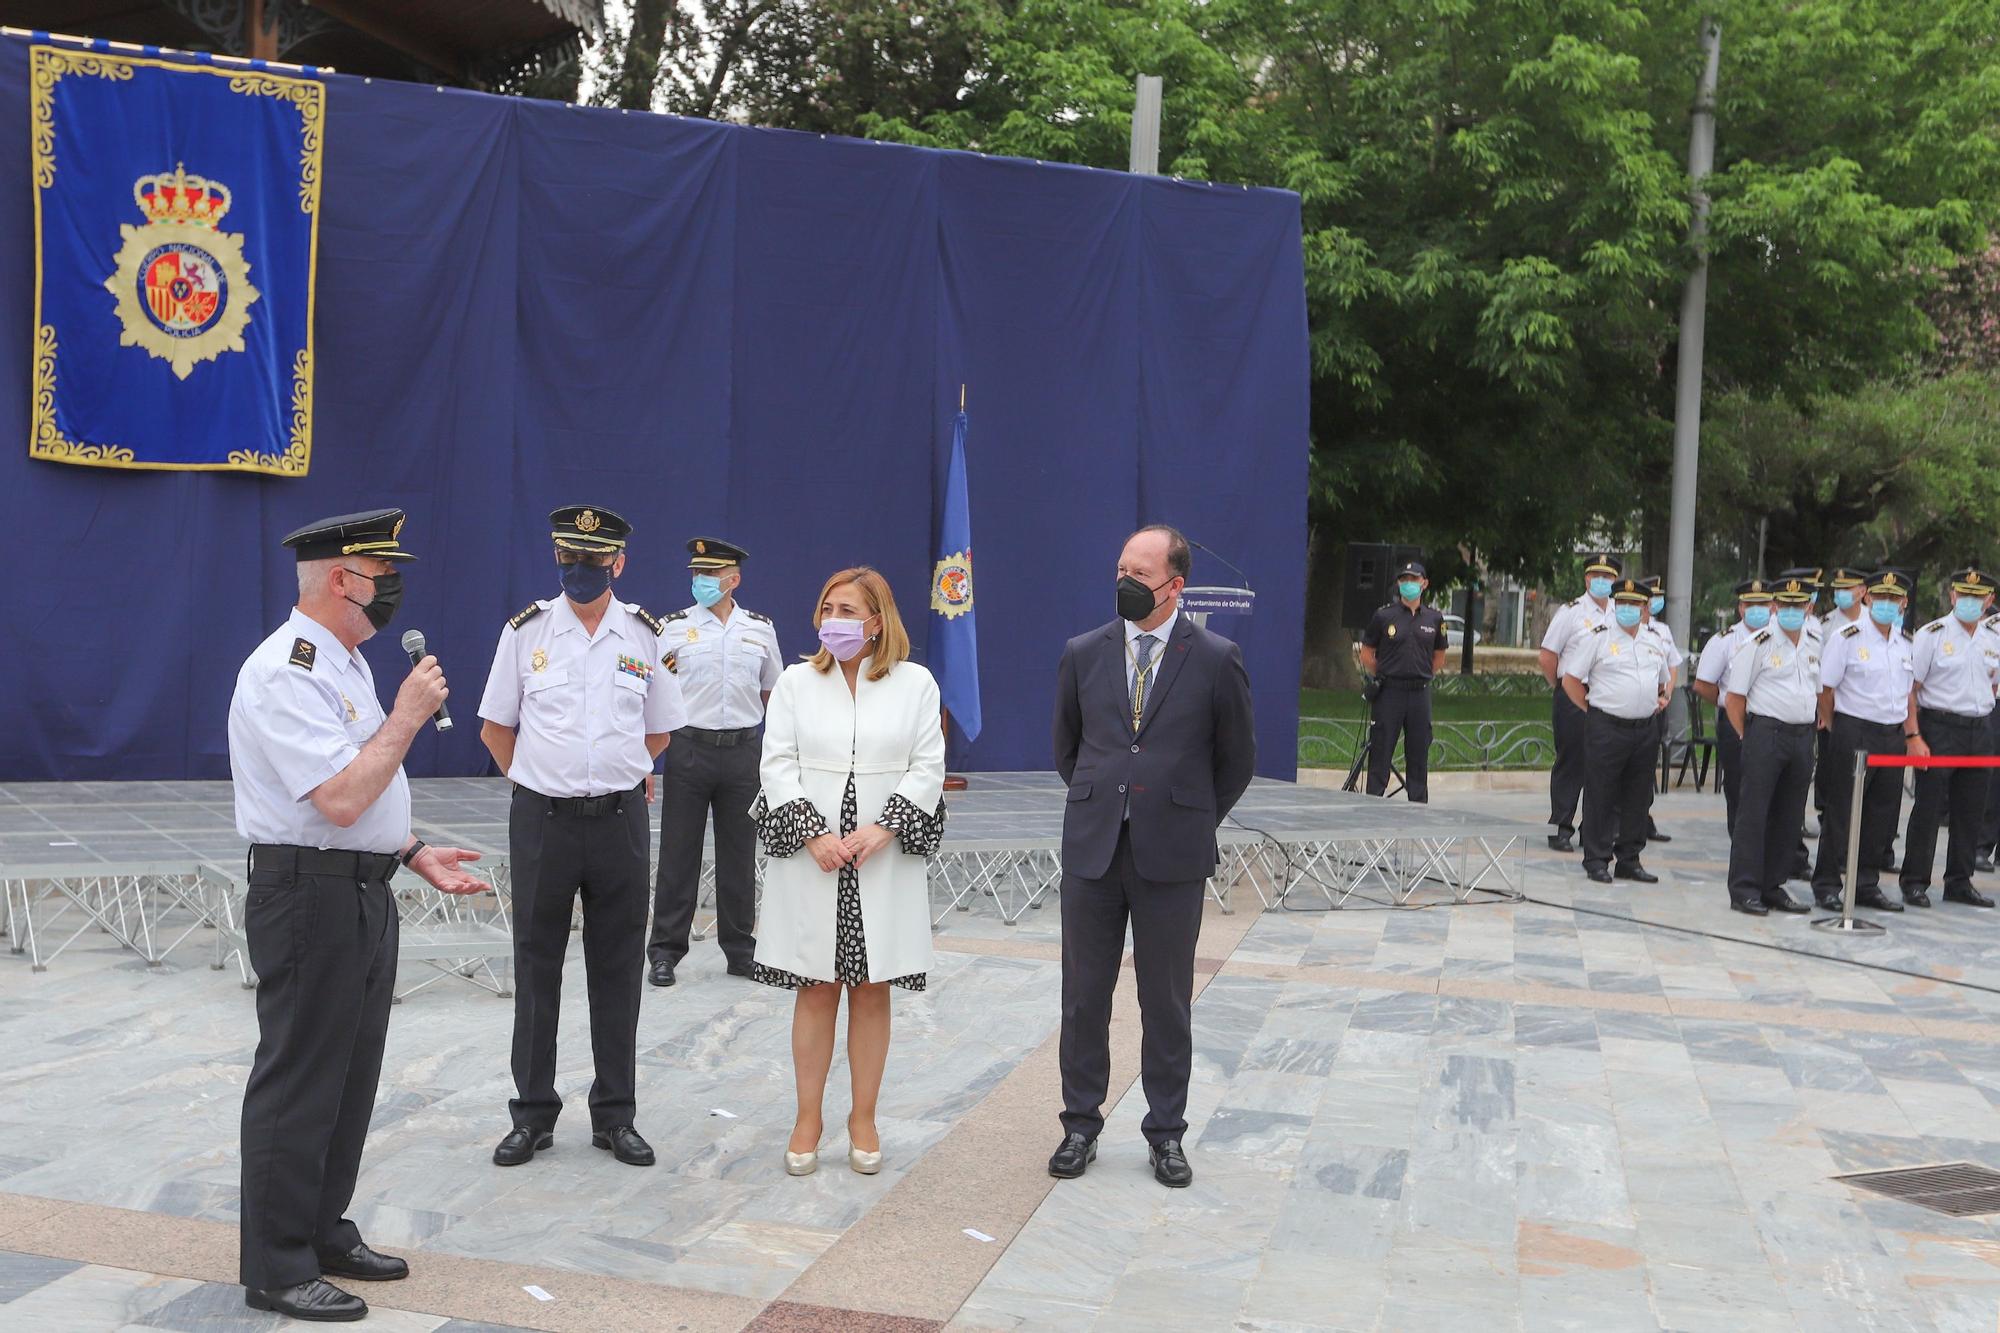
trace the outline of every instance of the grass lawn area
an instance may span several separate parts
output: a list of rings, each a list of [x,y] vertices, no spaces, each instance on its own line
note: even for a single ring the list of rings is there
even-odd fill
[[[1432,695],[1432,718],[1438,722],[1522,721],[1550,721],[1552,701],[1546,692],[1531,696],[1479,697]],[[1300,712],[1302,717],[1367,719],[1370,710],[1358,691],[1341,691],[1302,689],[1300,693]]]

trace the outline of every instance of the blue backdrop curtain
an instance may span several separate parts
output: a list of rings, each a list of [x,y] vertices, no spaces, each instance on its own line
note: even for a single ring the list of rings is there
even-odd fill
[[[684,540],[713,534],[749,548],[743,603],[773,617],[788,655],[809,647],[811,605],[825,574],[850,563],[875,564],[893,584],[922,660],[933,521],[960,384],[967,385],[985,730],[953,760],[969,769],[1046,768],[1054,665],[1064,639],[1109,619],[1119,542],[1139,522],[1171,521],[1246,569],[1260,596],[1255,616],[1211,624],[1243,645],[1256,696],[1261,773],[1293,775],[1305,560],[1308,368],[1298,200],[1288,192],[1211,186],[330,76],[318,265],[316,421],[309,477],[104,472],[28,460],[32,222],[25,188],[0,201],[0,411],[19,433],[0,457],[0,780],[226,777],[225,711],[241,658],[282,619],[296,592],[282,533],[320,515],[390,503],[408,509],[409,591],[396,628],[422,627],[448,670],[461,716],[472,712],[504,617],[556,589],[545,517],[560,502],[608,505],[637,528],[620,595],[660,612],[688,605]],[[1,179],[29,181],[25,42],[0,40]],[[427,728],[408,764],[414,775],[488,772],[473,726],[441,736]],[[390,633],[366,647],[386,695],[406,669]],[[1225,581],[1227,572],[1196,554],[1196,581]]]

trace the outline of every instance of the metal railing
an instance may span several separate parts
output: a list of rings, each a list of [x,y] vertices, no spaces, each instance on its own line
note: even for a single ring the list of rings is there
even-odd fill
[[[1552,692],[1540,675],[1531,671],[1501,674],[1477,674],[1470,676],[1453,673],[1434,677],[1432,687],[1435,694],[1463,697],[1521,698],[1546,696]]]
[[[1434,722],[1430,766],[1433,771],[1531,770],[1550,767],[1554,760],[1553,731],[1551,721],[1515,721]],[[1367,736],[1368,719],[1301,717],[1298,744],[1298,761],[1302,766],[1343,767],[1350,763]]]

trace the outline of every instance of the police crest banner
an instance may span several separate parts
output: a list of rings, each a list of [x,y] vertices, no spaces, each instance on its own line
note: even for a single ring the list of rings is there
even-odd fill
[[[30,49],[30,124],[37,248],[29,456],[50,461],[114,468],[227,470],[303,477],[312,455],[313,303],[325,90],[322,82],[249,65],[191,63],[83,47],[36,45]]]

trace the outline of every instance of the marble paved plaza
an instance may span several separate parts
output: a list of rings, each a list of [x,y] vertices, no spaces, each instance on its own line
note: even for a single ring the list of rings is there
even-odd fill
[[[572,1103],[552,1153],[507,1171],[486,1156],[506,1126],[509,1003],[464,985],[433,985],[398,1007],[354,1216],[373,1243],[412,1256],[411,1281],[367,1290],[377,1328],[1272,1330],[1978,1330],[2000,1328],[2000,1228],[1862,1194],[1832,1178],[1845,1172],[1955,1160],[2000,1167],[2000,917],[1955,906],[1890,918],[1887,938],[1851,939],[1725,912],[1720,799],[1677,792],[1658,811],[1673,840],[1647,852],[1660,886],[1588,886],[1576,857],[1530,853],[1526,903],[1263,913],[1209,909],[1199,950],[1188,1191],[1161,1190],[1146,1170],[1129,972],[1114,1032],[1116,1106],[1089,1175],[1057,1184],[1042,1169],[1056,1140],[1057,906],[1005,925],[984,909],[950,917],[927,993],[900,995],[883,1113],[884,1173],[864,1179],[844,1167],[844,1067],[835,1068],[822,1170],[788,1179],[779,1160],[790,1125],[789,996],[723,975],[719,950],[699,945],[673,990],[647,992],[641,1031],[639,1121],[661,1164],[634,1170],[589,1147],[581,1102],[589,1077],[580,956],[573,950],[564,1005],[562,1090]],[[0,954],[0,1327],[15,1329],[259,1329],[280,1325],[246,1311],[234,1285],[238,1108],[256,1034],[251,997],[194,942],[157,968],[89,934],[40,973]],[[1535,794],[1440,795],[1440,803],[1533,820],[1546,809]],[[143,856],[150,826],[109,804],[97,815]],[[23,839],[31,827],[0,789],[0,834]]]

